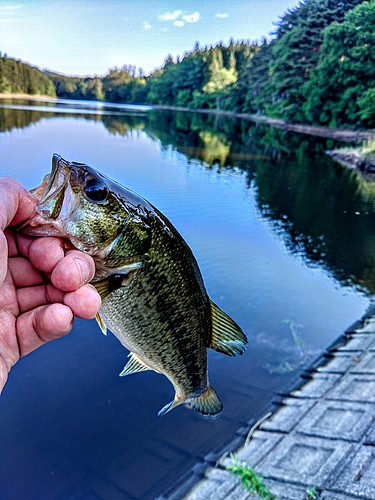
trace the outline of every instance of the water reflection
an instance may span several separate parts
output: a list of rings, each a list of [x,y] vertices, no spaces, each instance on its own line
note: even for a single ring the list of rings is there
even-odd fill
[[[155,415],[164,401],[171,398],[169,383],[150,371],[121,380],[118,376],[126,361],[126,353],[113,336],[103,337],[94,323],[78,322],[72,333],[25,358],[15,367],[1,400],[0,497],[12,499],[35,498],[115,498],[148,500],[160,494],[206,454],[231,440],[239,426],[263,416],[267,404],[309,360],[327,347],[345,328],[362,314],[373,292],[373,235],[374,190],[372,183],[337,165],[322,152],[333,147],[332,141],[313,139],[240,120],[195,113],[177,113],[99,108],[99,114],[90,114],[95,104],[63,107],[63,103],[26,103],[26,110],[0,100],[0,174],[11,173],[32,188],[49,169],[51,153],[58,152],[70,160],[83,161],[97,167],[139,193],[163,211],[185,237],[197,257],[210,296],[242,326],[251,343],[247,354],[232,360],[212,351],[209,357],[211,379],[226,407],[222,418],[210,423],[181,408],[158,420]]]

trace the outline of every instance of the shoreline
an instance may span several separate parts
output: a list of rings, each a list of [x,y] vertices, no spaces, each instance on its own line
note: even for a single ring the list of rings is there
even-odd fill
[[[268,125],[284,130],[319,137],[355,143],[362,143],[365,141],[375,140],[375,129],[363,130],[355,130],[331,128],[323,126],[317,126],[292,122],[285,120],[268,117],[263,115],[240,113],[221,110],[205,109],[196,109],[173,106],[155,105],[146,105],[155,110],[178,111],[196,113],[238,118]],[[48,100],[57,101],[61,98],[37,95],[18,94],[0,94],[0,99],[15,99],[38,100]],[[114,105],[127,103],[116,103],[104,101],[98,101],[104,104],[109,104]],[[96,101],[87,101],[91,103]]]
[[[24,94],[8,94],[0,93],[0,99],[15,99],[36,100],[59,100],[59,98],[50,96],[42,95],[34,94],[36,95]]]
[[[249,421],[239,429],[231,442],[220,449],[207,455],[202,462],[196,464],[176,485],[157,498],[157,500],[242,500],[253,497],[226,468],[231,463],[229,453],[234,452],[242,464],[247,463],[252,467],[278,500],[300,500],[310,498],[325,500],[359,498],[369,500],[374,499],[375,481],[373,473],[375,445],[375,425],[373,416],[375,379],[373,360],[375,356],[375,311],[371,307],[362,317],[346,330],[320,355],[304,371],[287,390],[280,392],[270,405],[270,413],[257,422]],[[307,496],[308,491],[314,492],[314,496]]]
[[[262,115],[238,113],[221,110],[201,109],[195,109],[172,106],[156,105],[151,105],[153,109],[190,112],[213,114],[221,116],[234,117],[269,125],[285,130],[315,136],[340,140],[347,142],[354,142],[359,143],[367,140],[371,140],[375,139],[375,129],[355,131],[355,130],[331,128],[322,126],[316,126],[291,122],[286,120],[273,118]]]

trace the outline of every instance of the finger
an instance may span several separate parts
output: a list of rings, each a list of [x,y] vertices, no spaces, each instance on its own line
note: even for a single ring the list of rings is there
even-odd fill
[[[17,180],[10,177],[0,177],[0,230],[4,230],[7,226],[18,224],[28,219],[31,215],[37,202]]]
[[[46,304],[59,303],[63,303],[65,293],[60,290],[56,289],[53,285],[49,284],[42,284],[44,285],[34,286],[30,287],[18,288],[17,293],[17,299],[19,306],[20,312],[23,313],[31,310]]]
[[[17,332],[20,355],[25,356],[48,341],[55,339],[67,334],[71,329],[73,325],[73,314],[70,308],[62,304],[53,304],[51,305],[43,306],[20,315],[17,319]]]
[[[17,247],[16,234],[13,230],[6,229],[4,232],[8,247],[8,255],[11,256],[15,256],[19,254],[18,248]]]
[[[59,289],[68,292],[76,290],[81,286],[88,283],[93,279],[95,272],[95,265],[93,259],[88,255],[76,250],[70,250],[65,256],[56,266],[52,272],[51,276],[51,280],[54,286]]]
[[[45,237],[33,239],[28,249],[28,256],[35,267],[47,273],[51,273],[57,265],[64,257],[64,245],[61,239],[53,237]]]
[[[17,298],[21,314],[46,304],[59,303],[63,303],[71,308],[74,315],[83,319],[91,319],[95,316],[99,309],[101,304],[100,296],[93,285],[86,285],[73,292],[65,293],[57,289],[52,285],[46,284],[40,286],[21,288],[17,289]]]
[[[86,285],[73,292],[66,293],[64,297],[64,304],[70,307],[74,315],[80,318],[85,319],[90,319],[94,318],[97,313],[99,309],[101,304],[101,300],[100,296],[93,285]]]
[[[3,232],[7,226],[11,223],[17,224],[29,218],[37,202],[18,181],[9,177],[0,177],[0,284],[2,284],[5,277],[7,266],[8,250],[8,246],[5,238]]]
[[[0,288],[4,282],[5,277],[7,272],[8,248],[8,246],[6,238],[3,232],[1,230],[0,233]]]
[[[27,287],[44,283],[45,281],[43,277],[39,271],[35,268],[29,260],[23,257],[11,257],[8,261],[8,266],[13,280],[16,287]]]

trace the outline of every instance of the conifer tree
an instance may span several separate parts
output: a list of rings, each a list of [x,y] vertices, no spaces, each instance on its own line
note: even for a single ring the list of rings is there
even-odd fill
[[[324,40],[318,66],[312,73],[311,80],[305,87],[306,102],[303,108],[308,119],[326,125],[335,126],[346,124],[375,126],[375,1],[362,3],[346,14],[344,22],[340,23],[334,22],[324,31]]]

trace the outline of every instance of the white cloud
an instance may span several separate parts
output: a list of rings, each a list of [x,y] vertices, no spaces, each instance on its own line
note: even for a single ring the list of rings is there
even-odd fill
[[[187,22],[190,23],[194,23],[196,22],[200,19],[200,15],[199,12],[196,12],[190,15],[184,16],[183,15],[183,19]]]
[[[182,13],[182,11],[178,10],[177,10],[173,12],[168,12],[164,14],[159,16],[159,19],[163,21],[172,21],[177,19]]]
[[[151,24],[147,21],[146,20],[143,24],[144,31],[145,30],[151,30],[152,28]]]
[[[0,6],[0,16],[6,16],[0,18],[0,22],[3,23],[10,23],[19,21],[20,19],[13,17],[6,17],[8,16],[12,16],[17,13],[18,14],[19,9],[20,9],[24,6],[21,4],[14,4],[16,5],[12,5]]]
[[[229,14],[225,13],[218,13],[214,16],[220,18],[222,19],[230,17],[229,16]]]
[[[4,12],[4,11],[9,12],[17,10],[23,7],[23,5],[21,4],[18,4],[14,5],[0,6],[0,10]]]
[[[182,27],[186,24],[182,21],[176,21],[175,20],[174,25],[178,27]]]

